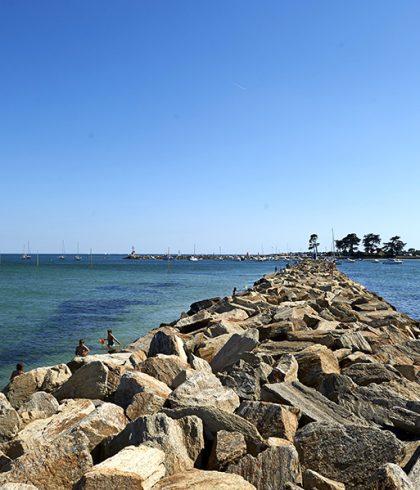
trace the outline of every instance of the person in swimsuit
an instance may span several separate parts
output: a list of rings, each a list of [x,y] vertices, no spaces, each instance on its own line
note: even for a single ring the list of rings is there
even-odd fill
[[[10,377],[10,380],[12,380],[16,377],[22,374],[24,374],[24,367],[23,363],[17,363],[16,368],[17,369],[13,371]]]
[[[75,353],[76,356],[80,356],[84,357],[88,355],[90,351],[90,349],[84,344],[84,340],[82,339],[79,340],[79,344],[76,348]]]
[[[114,342],[115,342],[120,345],[121,345],[117,338],[112,334],[112,329],[108,329],[107,332],[107,342],[108,348],[113,349],[114,347]]]

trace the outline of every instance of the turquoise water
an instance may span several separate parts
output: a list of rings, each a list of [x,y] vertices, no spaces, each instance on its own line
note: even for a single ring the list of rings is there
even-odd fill
[[[18,255],[2,255],[0,267],[0,332],[2,340],[0,351],[0,386],[4,385],[16,362],[23,361],[27,369],[43,365],[49,365],[70,360],[79,338],[84,338],[87,345],[94,351],[101,352],[100,338],[106,336],[106,329],[110,327],[124,345],[164,322],[169,322],[179,317],[181,311],[186,311],[191,303],[200,299],[230,294],[234,286],[240,289],[249,286],[264,274],[274,271],[275,266],[282,267],[285,263],[240,261],[172,261],[169,273],[167,262],[154,260],[136,261],[123,260],[121,255],[94,256],[92,269],[86,256],[78,263],[70,256],[61,262],[56,256],[40,255],[38,268],[35,256],[29,261],[22,261]],[[402,265],[392,266],[367,262],[343,263],[339,267],[351,277],[383,296],[398,308],[416,318],[420,318],[420,261],[407,261]]]

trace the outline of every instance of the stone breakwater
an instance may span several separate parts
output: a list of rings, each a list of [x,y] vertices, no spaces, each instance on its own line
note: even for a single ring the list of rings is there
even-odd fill
[[[130,345],[126,352],[74,358],[70,363],[36,369],[16,377],[0,395],[0,489],[149,490],[228,489],[409,490],[420,489],[420,402],[419,365],[420,358],[419,323],[396,311],[392,306],[336,270],[332,275],[326,263],[308,262],[258,280],[250,290],[233,297],[208,299],[192,304],[190,310],[170,325],[162,325]]]

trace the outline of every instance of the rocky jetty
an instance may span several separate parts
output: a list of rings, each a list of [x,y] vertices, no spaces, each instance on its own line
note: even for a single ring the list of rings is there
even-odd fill
[[[71,363],[36,369],[16,377],[0,395],[0,489],[146,490],[223,489],[413,490],[420,489],[420,325],[371,292],[323,262],[308,261],[258,280],[250,290],[232,297],[207,299],[196,303],[174,323],[156,328],[130,345],[125,352],[72,359]]]

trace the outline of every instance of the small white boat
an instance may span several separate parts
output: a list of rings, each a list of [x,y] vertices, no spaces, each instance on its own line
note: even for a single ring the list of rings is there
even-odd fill
[[[192,261],[197,261],[200,260],[196,257],[195,256],[191,256],[189,260]]]
[[[355,260],[350,258],[347,258],[347,262],[355,262]]]
[[[389,265],[392,265],[403,264],[403,261],[399,259],[395,258],[392,258],[382,263]]]
[[[77,261],[81,261],[82,259],[82,257],[78,255],[77,255],[73,258]]]

